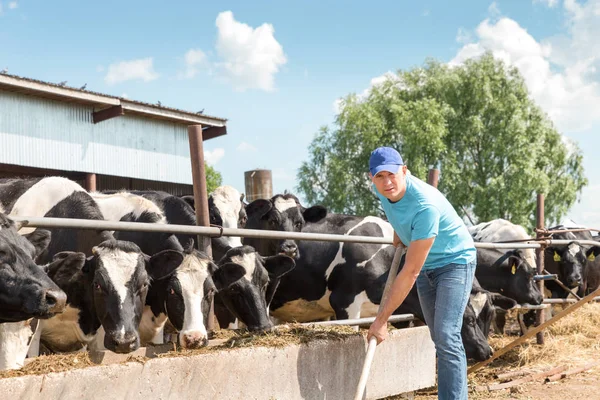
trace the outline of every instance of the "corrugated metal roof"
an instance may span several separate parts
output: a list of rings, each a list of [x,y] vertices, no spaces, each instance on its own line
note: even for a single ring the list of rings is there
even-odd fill
[[[199,124],[209,127],[225,127],[227,119],[187,111],[129,99],[100,93],[79,88],[75,88],[9,74],[0,74],[0,89],[20,93],[58,100],[91,105],[98,107],[97,111],[104,108],[121,105],[126,113],[142,115],[146,117],[162,119],[181,123],[186,125]]]

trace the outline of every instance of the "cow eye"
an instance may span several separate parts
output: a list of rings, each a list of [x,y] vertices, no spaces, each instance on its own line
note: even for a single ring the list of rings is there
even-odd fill
[[[278,226],[278,222],[275,220],[270,220],[269,223],[270,226],[274,228]]]
[[[296,228],[296,229],[300,230],[302,227],[302,222],[296,222],[295,226]]]
[[[175,291],[172,287],[169,292],[170,295],[175,295]]]
[[[96,282],[95,284],[94,282],[94,290],[97,292],[102,292],[102,285],[101,287],[100,283]]]
[[[146,283],[143,284],[143,285],[139,287],[138,291],[137,291],[138,293],[148,288],[148,284]]]

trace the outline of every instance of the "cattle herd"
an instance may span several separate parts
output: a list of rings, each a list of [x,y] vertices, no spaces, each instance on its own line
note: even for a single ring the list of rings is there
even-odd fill
[[[172,195],[156,191],[120,191],[88,192],[75,182],[59,176],[30,179],[0,179],[0,369],[20,368],[27,357],[36,357],[42,348],[49,353],[107,349],[119,353],[128,353],[146,344],[162,342],[167,321],[177,332],[177,340],[183,348],[195,348],[207,345],[208,337],[206,326],[211,302],[220,328],[243,327],[258,332],[270,330],[275,323],[368,317],[376,314],[394,253],[392,245],[222,237],[212,239],[213,258],[198,250],[193,235],[53,228],[49,230],[23,227],[13,221],[12,216],[53,217],[185,225],[196,225],[193,197]],[[536,257],[532,250],[500,250],[478,249],[476,276],[463,320],[462,337],[468,357],[477,360],[490,358],[492,351],[487,340],[491,327],[502,330],[494,317],[518,304],[541,304],[543,297],[534,281]],[[295,196],[287,194],[245,203],[241,194],[230,186],[220,186],[209,196],[210,224],[231,228],[386,237],[392,237],[391,225],[379,217],[360,217],[330,213],[321,205],[304,208]],[[594,290],[600,283],[599,247],[578,245],[577,240],[592,240],[591,234],[585,233],[558,233],[554,238],[572,240],[568,246],[546,248],[546,268],[579,295]],[[501,219],[469,227],[475,242],[493,242],[529,239],[524,228]],[[418,321],[424,318],[414,287],[396,314],[413,313]],[[554,297],[565,297],[570,293],[549,281],[547,287]]]

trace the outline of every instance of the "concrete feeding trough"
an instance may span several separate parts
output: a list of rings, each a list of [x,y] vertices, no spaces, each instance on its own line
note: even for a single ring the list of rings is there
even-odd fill
[[[366,349],[366,339],[357,335],[341,340],[317,340],[304,344],[295,344],[282,347],[246,347],[229,350],[221,349],[190,356],[152,358],[144,362],[102,365],[68,371],[0,379],[0,392],[3,398],[14,400],[85,399],[220,399],[263,399],[267,400],[310,399],[346,399],[353,398],[361,371]],[[366,389],[366,399],[377,399],[410,392],[435,385],[435,350],[426,326],[391,331],[389,339],[377,348]]]

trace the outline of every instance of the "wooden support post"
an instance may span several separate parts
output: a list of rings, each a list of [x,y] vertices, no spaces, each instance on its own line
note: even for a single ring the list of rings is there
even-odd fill
[[[537,194],[537,202],[536,225],[538,230],[536,236],[539,240],[542,236],[541,230],[545,228],[544,203],[544,194]],[[543,274],[545,261],[544,257],[545,253],[545,249],[543,246],[536,250],[537,256],[537,274],[539,275]],[[544,310],[538,310],[536,313],[536,325],[538,326],[544,323]],[[544,345],[544,332],[540,331],[537,335],[537,344]],[[541,280],[537,283],[542,296],[544,296],[544,281]]]
[[[517,346],[525,342],[530,338],[571,313],[575,311],[585,304],[593,300],[595,296],[600,295],[600,286],[598,289],[586,296],[581,300],[557,314],[554,317],[538,326],[534,327],[525,334],[494,353],[490,359],[480,362],[470,367],[467,372],[471,373],[476,371],[491,363],[496,359],[505,354]]]
[[[96,174],[94,173],[86,173],[85,180],[85,188],[88,192],[92,192],[97,190],[96,179]]]
[[[208,207],[208,198],[204,158],[202,127],[201,125],[190,125],[188,128],[188,134],[192,172],[195,210],[197,225],[209,227],[210,223]],[[211,240],[210,237],[204,236],[198,236],[198,248],[212,258]],[[210,309],[207,329],[210,331],[214,330],[214,301],[212,301]]]
[[[436,188],[437,188],[439,179],[439,170],[437,169],[430,169],[428,175],[427,183]]]

